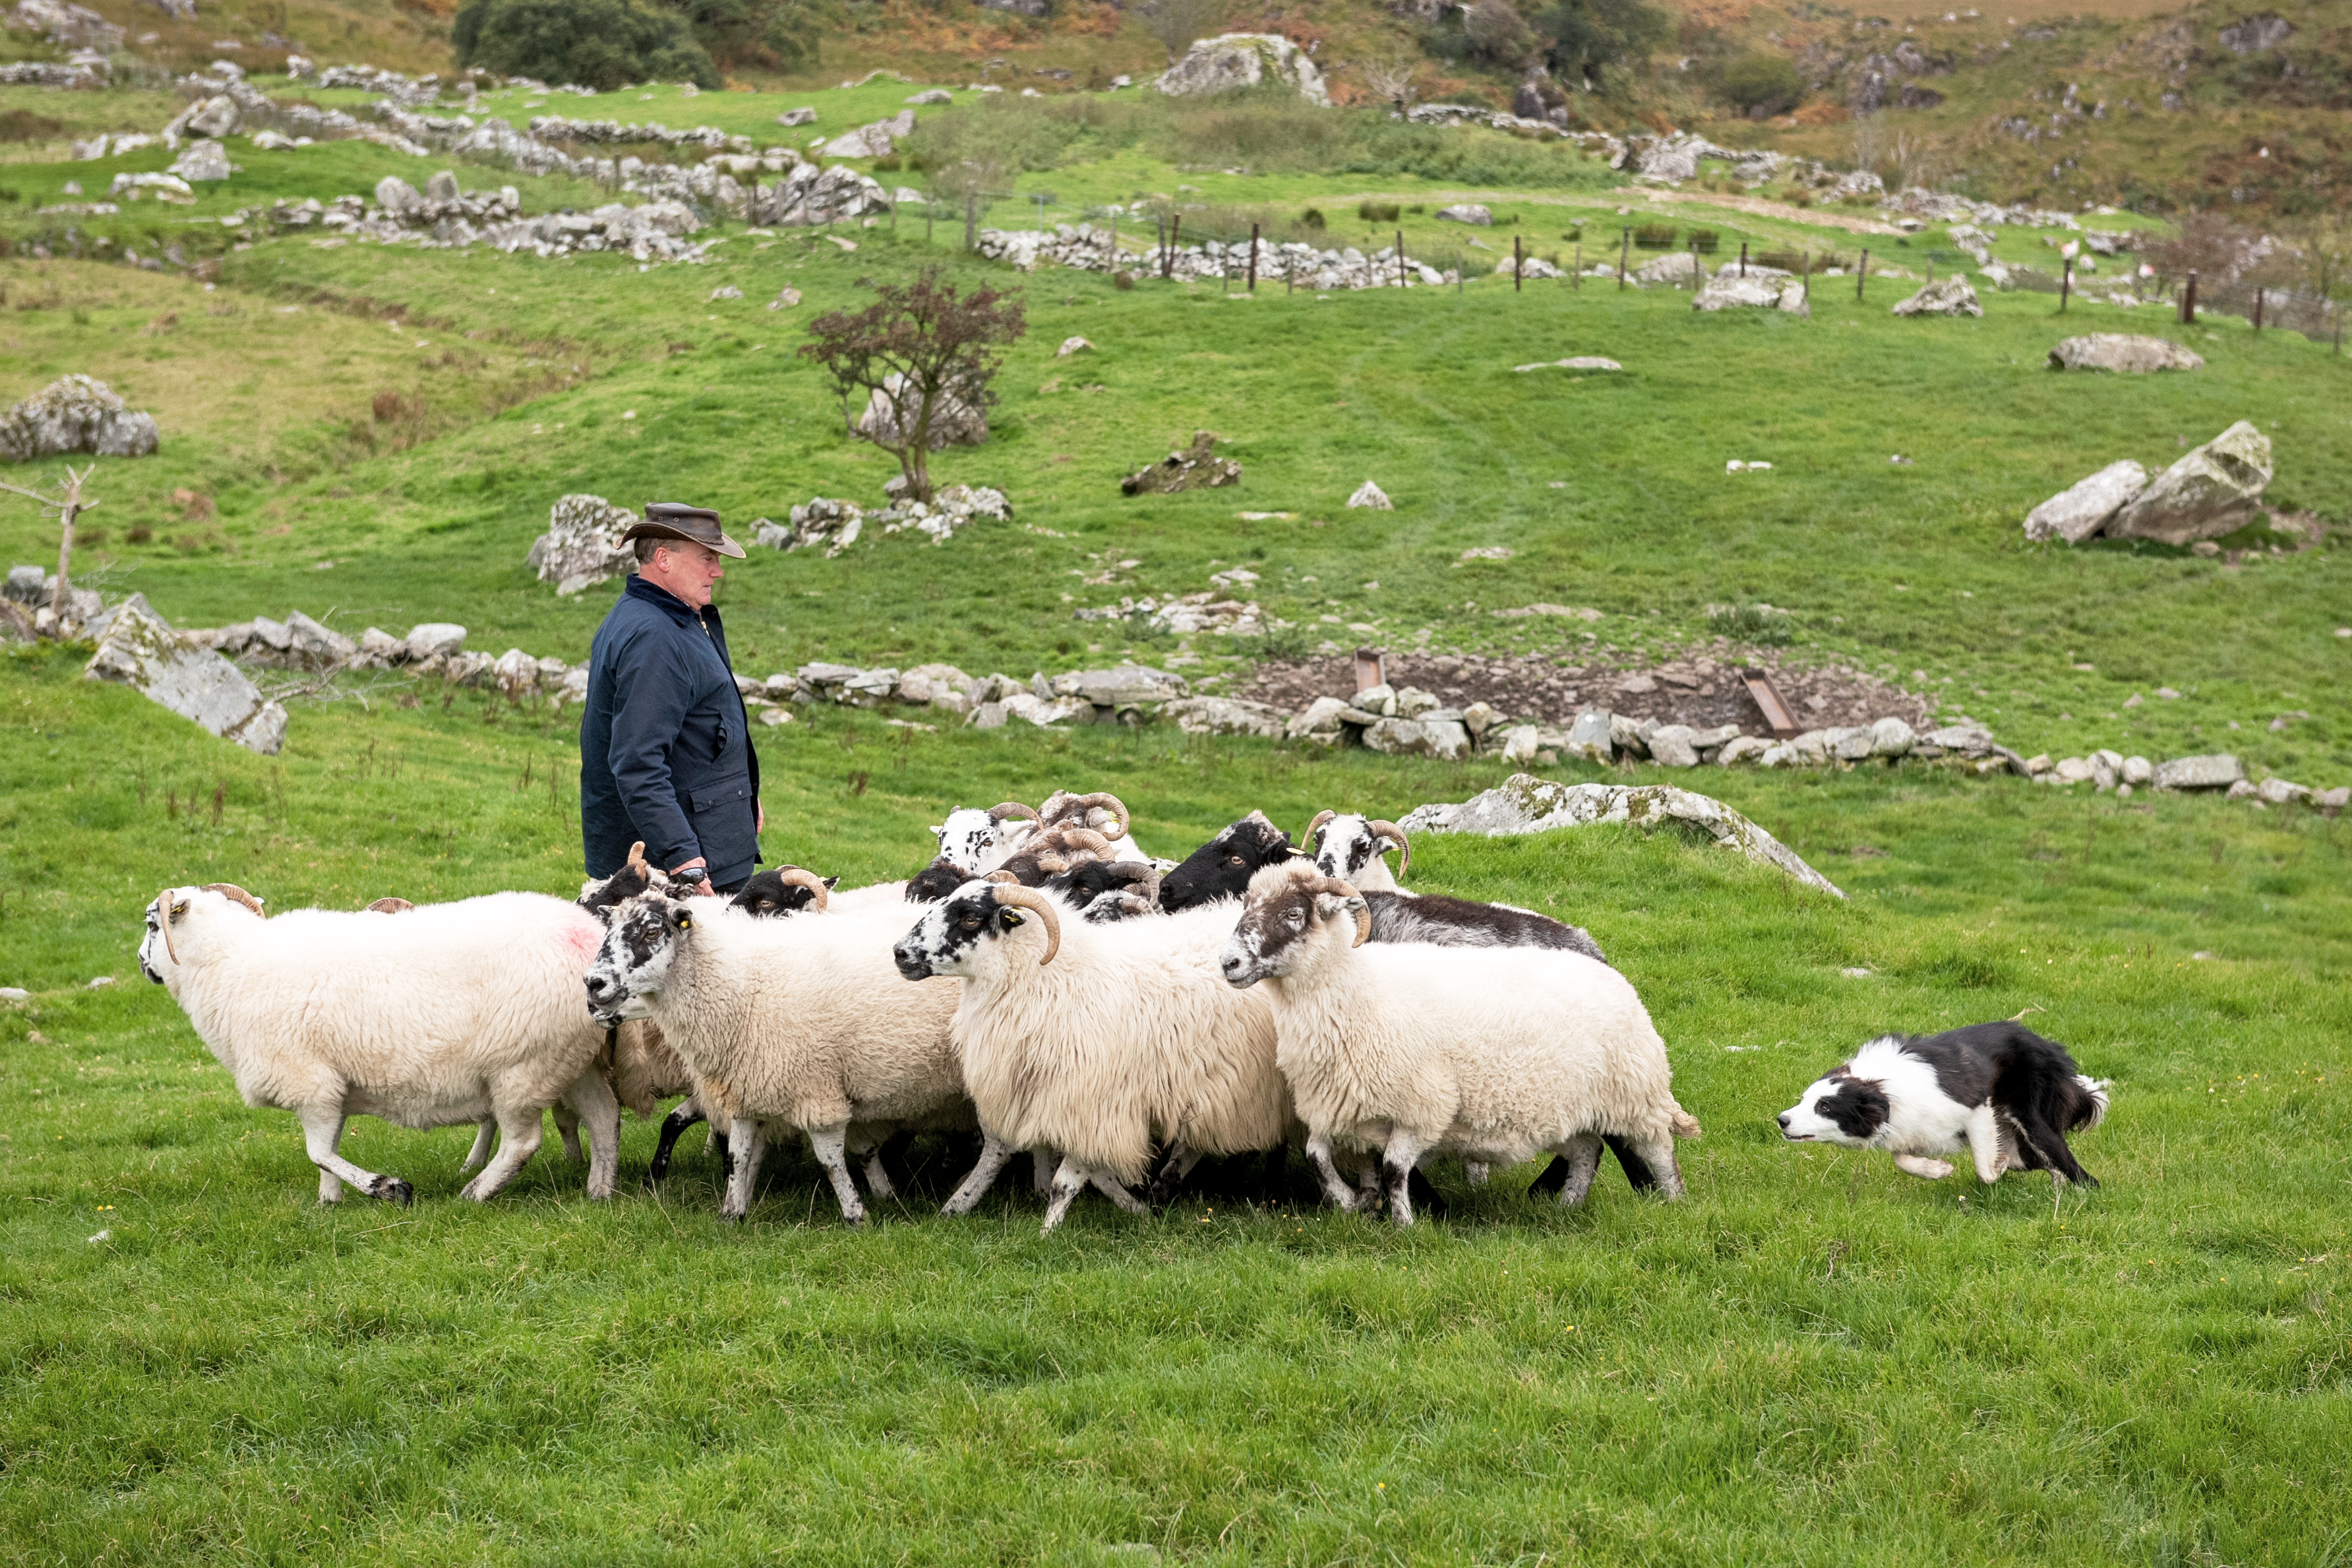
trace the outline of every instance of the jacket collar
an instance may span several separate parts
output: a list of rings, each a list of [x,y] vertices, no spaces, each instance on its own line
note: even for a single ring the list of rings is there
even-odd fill
[[[715,626],[719,618],[715,604],[700,614],[672,594],[638,574],[633,574],[625,581],[625,595],[659,607],[682,624],[693,624],[698,619]]]

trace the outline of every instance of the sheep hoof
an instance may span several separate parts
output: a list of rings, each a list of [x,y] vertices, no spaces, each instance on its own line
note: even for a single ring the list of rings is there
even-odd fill
[[[862,1231],[867,1228],[866,1217],[863,1214],[845,1216],[845,1223],[851,1229]]]
[[[372,1185],[370,1191],[372,1196],[404,1206],[412,1205],[415,1196],[413,1186],[404,1180],[391,1176],[379,1176]]]
[[[730,1225],[739,1225],[743,1224],[746,1216],[743,1213],[731,1213],[723,1209],[719,1212],[718,1217],[722,1223]]]

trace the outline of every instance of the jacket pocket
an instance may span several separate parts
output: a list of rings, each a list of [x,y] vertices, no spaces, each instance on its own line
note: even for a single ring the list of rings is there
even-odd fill
[[[720,809],[731,805],[747,804],[751,798],[751,788],[748,774],[699,786],[688,793],[685,808],[691,814],[700,814]]]

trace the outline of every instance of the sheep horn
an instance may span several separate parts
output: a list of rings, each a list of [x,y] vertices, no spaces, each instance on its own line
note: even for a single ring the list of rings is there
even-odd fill
[[[415,907],[413,902],[397,897],[386,897],[376,900],[365,907],[368,912],[399,913],[413,910]]]
[[[642,870],[648,870],[649,867],[645,858],[645,841],[638,841],[633,844],[629,851],[626,863],[629,867]]]
[[[1008,818],[1023,819],[1034,823],[1043,823],[1037,810],[1017,801],[1006,801],[990,808],[988,814],[992,819],[1001,823]]]
[[[205,889],[218,892],[249,910],[258,917],[267,918],[261,901],[246,890],[233,884],[216,883],[206,885]]]
[[[1369,940],[1371,930],[1371,919],[1367,902],[1358,889],[1345,880],[1327,877],[1318,879],[1312,886],[1314,893],[1336,895],[1352,904],[1357,935],[1350,947],[1360,947]]]
[[[1024,886],[1002,887],[994,896],[999,906],[1015,906],[1032,910],[1045,922],[1048,945],[1039,962],[1041,967],[1051,963],[1058,951],[1059,936],[1059,919],[1052,900],[1041,892]]]
[[[1065,851],[1086,851],[1105,858],[1111,857],[1112,846],[1110,839],[1096,830],[1080,827],[1056,829],[1055,847]]]
[[[1159,906],[1161,875],[1156,868],[1147,868],[1141,876],[1135,879],[1129,883],[1129,891],[1153,908]]]
[[[1378,819],[1368,822],[1368,829],[1376,840],[1386,839],[1394,843],[1400,851],[1400,861],[1396,874],[1400,878],[1405,874],[1409,866],[1411,850],[1408,837],[1404,831],[1392,823]]]
[[[159,895],[156,903],[159,918],[159,924],[168,955],[176,968],[178,963],[171,931],[173,914],[173,895],[176,889],[167,887]]]
[[[1318,813],[1307,827],[1301,840],[1302,845],[1312,845],[1322,827],[1338,815],[1334,810],[1326,809]]]
[[[1124,835],[1130,818],[1129,810],[1117,795],[1105,792],[1066,796],[1056,814],[1057,817],[1069,814],[1074,808],[1082,811],[1101,808],[1114,813],[1118,820],[1118,831],[1113,837]]]
[[[829,889],[824,879],[807,870],[794,867],[782,869],[779,879],[781,885],[787,887],[798,886],[808,889],[813,896],[812,912],[823,912],[828,904]]]
[[[1011,886],[1019,886],[1019,879],[1016,873],[1001,868],[989,872],[982,879],[994,884]]]

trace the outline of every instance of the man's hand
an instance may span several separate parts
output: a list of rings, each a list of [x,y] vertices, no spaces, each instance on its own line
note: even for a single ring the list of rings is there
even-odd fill
[[[697,857],[670,868],[672,876],[692,868],[707,868],[707,860],[701,857]],[[716,889],[707,876],[693,887],[693,896],[716,896]]]
[[[755,800],[755,834],[764,832],[764,806]]]

